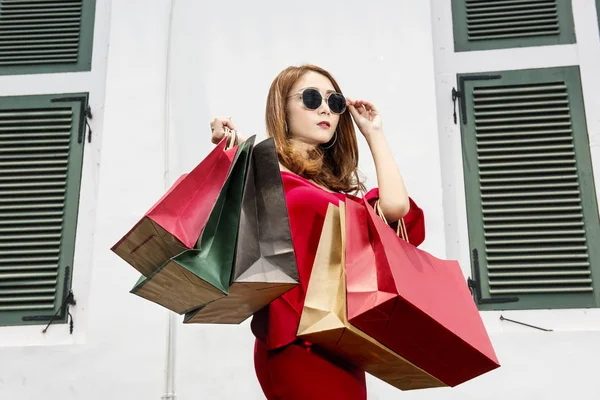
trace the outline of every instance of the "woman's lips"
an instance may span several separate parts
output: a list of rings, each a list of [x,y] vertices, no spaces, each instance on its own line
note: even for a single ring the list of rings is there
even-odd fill
[[[328,122],[324,121],[317,124],[317,125],[321,127],[322,128],[326,129],[330,128],[330,124]]]

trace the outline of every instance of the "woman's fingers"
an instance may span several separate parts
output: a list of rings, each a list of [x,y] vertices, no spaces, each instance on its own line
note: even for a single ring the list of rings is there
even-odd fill
[[[210,124],[212,133],[211,139],[212,143],[217,144],[227,135],[227,130],[237,130],[235,126],[231,121],[231,118],[225,118],[217,117],[212,120]]]

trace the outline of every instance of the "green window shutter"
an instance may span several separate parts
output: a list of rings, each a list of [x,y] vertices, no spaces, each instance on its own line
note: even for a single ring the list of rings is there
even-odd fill
[[[95,0],[0,0],[0,75],[91,71],[91,63],[95,7]]]
[[[454,43],[456,52],[495,49],[566,44],[575,43],[575,32],[571,4],[571,0],[452,0]]]
[[[598,18],[598,23],[599,29],[600,31],[600,0],[596,0],[596,10]]]
[[[555,68],[458,75],[463,159],[470,248],[473,256],[472,271],[483,300],[478,302],[481,309],[523,309],[599,307],[600,298],[600,227],[579,71],[578,67]],[[494,303],[508,297],[518,297],[518,302]]]
[[[48,95],[0,97],[0,325],[46,324],[53,315],[60,311],[60,307],[70,288],[70,270],[72,272],[84,143],[85,117],[82,113],[87,105],[87,94],[71,94],[67,95]]]

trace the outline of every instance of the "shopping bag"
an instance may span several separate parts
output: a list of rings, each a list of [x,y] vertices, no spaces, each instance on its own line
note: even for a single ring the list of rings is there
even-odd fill
[[[448,385],[455,386],[499,367],[496,355],[458,263],[454,261],[439,259],[397,237],[396,233],[379,217],[368,203],[361,205],[355,202],[348,202],[346,210],[347,221],[352,221],[352,229],[348,228],[347,245],[347,286],[348,318],[350,323]],[[358,234],[358,230],[369,234],[370,244]]]
[[[240,218],[242,194],[255,137],[253,136],[240,145],[233,161],[231,171],[224,184],[200,237],[193,249],[187,249],[172,257],[149,276],[141,278],[131,292],[150,301],[157,303],[177,313],[182,314],[197,308],[227,294],[232,271]]]
[[[205,225],[231,169],[232,162],[237,150],[237,146],[226,149],[229,138],[224,138],[192,171],[181,176],[162,197],[111,249],[115,253],[147,277],[172,257],[187,249],[193,248],[201,232]]]
[[[298,284],[298,273],[291,234],[287,207],[274,139],[270,138],[254,146],[243,195],[236,254],[228,295],[185,314],[184,323],[205,323],[238,324]]]
[[[330,203],[325,218],[301,316],[297,336],[325,349],[332,354],[346,360],[378,378],[401,390],[411,390],[447,386],[440,381],[392,351],[350,324],[346,315],[346,292],[344,268],[345,258],[345,233],[356,228],[346,226],[345,209],[344,203],[340,202],[340,208]]]

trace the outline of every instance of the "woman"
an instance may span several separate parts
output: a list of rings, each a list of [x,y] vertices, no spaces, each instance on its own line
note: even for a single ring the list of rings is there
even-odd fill
[[[388,221],[397,221],[404,218],[410,242],[418,246],[424,239],[424,222],[422,210],[408,197],[405,186],[384,135],[381,118],[373,104],[365,101],[346,99],[334,78],[326,71],[314,65],[286,68],[277,76],[270,87],[266,107],[267,134],[274,139],[278,154],[298,267],[300,284],[254,315],[251,326],[255,337],[255,369],[261,386],[268,399],[366,399],[365,373],[355,367],[324,353],[314,346],[297,338],[296,334],[322,226],[329,203],[337,204],[347,198],[363,201],[351,194],[365,190],[358,176],[358,149],[353,120],[368,143],[375,162],[378,186],[363,197],[372,204],[379,198],[381,210]],[[215,118],[211,123],[213,143],[218,143],[226,134],[226,129],[237,130],[229,118]]]

